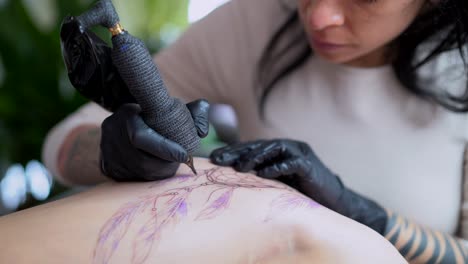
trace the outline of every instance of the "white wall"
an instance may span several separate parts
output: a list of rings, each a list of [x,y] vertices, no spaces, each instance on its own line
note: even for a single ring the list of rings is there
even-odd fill
[[[190,23],[192,23],[202,18],[215,9],[219,6],[229,1],[230,0],[190,0],[189,2],[188,15],[188,19]]]

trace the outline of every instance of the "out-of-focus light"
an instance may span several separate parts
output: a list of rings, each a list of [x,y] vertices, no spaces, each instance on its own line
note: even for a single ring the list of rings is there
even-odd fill
[[[36,200],[42,201],[48,198],[51,190],[52,184],[52,179],[51,175],[48,171],[40,162],[34,160],[29,162],[26,166],[25,173],[27,182],[28,190]]]
[[[212,11],[223,4],[229,1],[230,0],[190,0],[188,10],[188,19],[190,23],[192,23],[202,18],[207,15]]]
[[[55,0],[23,0],[24,7],[32,19],[40,30],[47,32],[51,31],[57,24],[57,5]]]
[[[23,166],[19,164],[15,164],[10,167],[7,171],[4,177],[0,183],[0,188],[1,200],[4,206],[9,210],[15,210],[25,201],[27,192],[25,173]]]

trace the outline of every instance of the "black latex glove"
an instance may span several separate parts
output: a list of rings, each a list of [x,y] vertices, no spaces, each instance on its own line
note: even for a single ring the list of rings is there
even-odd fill
[[[212,152],[210,158],[213,163],[223,166],[231,166],[238,171],[243,172],[255,170],[260,177],[271,179],[277,179],[287,184],[326,207],[334,211],[359,222],[373,229],[383,235],[388,217],[386,211],[376,203],[346,188],[338,176],[331,172],[317,157],[312,150],[306,143],[290,140],[280,140],[262,140],[236,144],[218,149]]]
[[[166,179],[174,175],[180,163],[185,163],[188,159],[188,153],[182,146],[168,139],[163,137],[152,129],[148,127],[140,116],[141,108],[136,104],[124,104],[111,116],[104,120],[102,124],[101,146],[101,169],[103,174],[117,181],[150,181]],[[199,136],[203,138],[207,136],[209,129],[208,117],[209,103],[203,99],[186,104],[191,113]]]
[[[80,23],[73,17],[66,17],[62,23],[60,35],[61,43],[61,49],[64,61],[68,71],[68,75],[71,83],[79,93],[110,111],[116,111],[122,104],[129,103],[136,103],[136,101],[130,93],[127,86],[119,74],[112,62],[111,53],[111,47],[104,41],[91,31],[82,27]]]

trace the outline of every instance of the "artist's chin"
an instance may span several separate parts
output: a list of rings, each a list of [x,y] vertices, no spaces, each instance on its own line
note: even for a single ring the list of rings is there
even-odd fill
[[[333,64],[345,65],[347,66],[361,68],[369,68],[379,66],[381,66],[386,63],[382,63],[376,60],[369,56],[361,56],[355,53],[344,53],[346,52],[340,53],[337,52],[333,53],[327,52],[323,52],[313,49],[314,55],[319,56],[320,58]]]
[[[322,59],[331,63],[336,64],[346,64],[351,61],[352,61],[352,57],[342,55],[338,54],[334,54],[319,52],[321,51],[314,50],[314,55],[318,56]]]

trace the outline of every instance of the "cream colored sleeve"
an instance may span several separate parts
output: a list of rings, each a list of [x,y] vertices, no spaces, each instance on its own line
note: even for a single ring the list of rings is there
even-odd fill
[[[88,103],[77,110],[50,130],[44,142],[42,150],[42,158],[44,163],[57,180],[67,185],[74,185],[66,179],[67,178],[62,176],[58,169],[58,160],[61,146],[62,146],[65,140],[73,130],[81,126],[88,125],[95,125],[99,127],[104,119],[110,115],[110,113],[95,103]]]
[[[222,6],[203,19],[195,23],[170,47],[156,55],[155,59],[158,66],[171,94],[182,99],[187,102],[201,98],[205,98],[212,103],[224,103],[234,105],[245,100],[245,96],[252,96],[255,89],[258,63],[267,44],[274,32],[283,21],[288,9],[278,0],[233,0]]]

